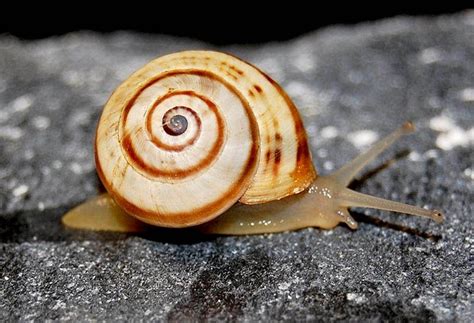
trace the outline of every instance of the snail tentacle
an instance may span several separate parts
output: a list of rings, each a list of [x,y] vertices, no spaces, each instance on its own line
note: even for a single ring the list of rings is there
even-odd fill
[[[341,221],[342,222],[346,223],[350,228],[354,230],[358,228],[358,224],[350,214],[347,208],[340,208],[340,209],[336,211],[336,215],[340,217]]]
[[[407,214],[420,216],[429,218],[438,223],[443,222],[443,214],[437,210],[430,210],[406,204],[372,196],[354,191],[346,188],[347,189],[342,190],[339,196],[339,203],[347,207],[360,207],[371,208]]]
[[[341,185],[343,186],[347,186],[361,170],[392,145],[403,136],[409,134],[416,129],[411,121],[406,122],[400,127],[384,138],[379,141],[367,151],[361,154],[345,165],[332,174],[331,177]]]

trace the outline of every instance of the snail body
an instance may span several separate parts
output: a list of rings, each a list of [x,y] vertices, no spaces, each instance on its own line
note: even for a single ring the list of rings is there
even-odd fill
[[[407,123],[377,143],[374,147],[331,175],[319,176],[314,168],[303,123],[293,102],[277,83],[257,68],[235,57],[222,53],[206,51],[186,51],[165,56],[152,61],[136,72],[117,88],[105,106],[97,128],[95,154],[97,172],[108,193],[82,204],[64,216],[63,223],[68,227],[97,230],[138,231],[143,229],[142,222],[157,226],[178,228],[196,226],[207,232],[225,234],[247,234],[284,231],[308,227],[332,228],[342,221],[354,229],[357,225],[348,212],[349,207],[368,207],[429,217],[437,221],[442,221],[441,213],[377,198],[352,191],[346,187],[356,174],[368,163],[404,134],[413,131],[413,124]]]

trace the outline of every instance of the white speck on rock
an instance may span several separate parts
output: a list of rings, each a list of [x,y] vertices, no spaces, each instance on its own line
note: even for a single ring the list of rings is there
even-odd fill
[[[22,129],[18,127],[4,126],[2,127],[0,127],[0,138],[8,140],[16,141],[22,137],[24,133]]]
[[[312,93],[311,89],[304,83],[296,81],[290,81],[286,87],[285,87],[287,91],[291,96],[300,97],[308,95],[311,95]]]
[[[288,290],[289,286],[290,288],[290,283],[288,282],[283,282],[279,284],[278,288],[280,291],[284,291]]]
[[[434,149],[431,149],[427,151],[422,155],[427,159],[436,158],[438,157],[438,150]]]
[[[323,149],[319,149],[317,152],[318,157],[322,158],[326,158],[328,156],[328,152],[327,150],[322,148]]]
[[[55,169],[59,169],[63,167],[63,165],[62,161],[58,160],[54,160],[52,163],[52,167]]]
[[[43,202],[39,202],[38,205],[38,209],[39,211],[43,211],[45,208],[45,204]]]
[[[302,72],[312,72],[315,70],[316,66],[315,60],[311,56],[306,53],[302,53],[298,55],[297,55],[295,59],[293,60],[293,64],[296,68]]]
[[[363,148],[370,145],[375,142],[378,138],[379,137],[377,133],[371,130],[361,130],[359,131],[353,132],[348,135],[348,139],[355,147],[359,148]]]
[[[436,140],[436,145],[440,148],[444,150],[450,150],[457,146],[461,146],[466,147],[472,145],[474,142],[474,127],[466,131],[458,127],[457,127],[447,132],[441,133]]]
[[[6,111],[0,111],[0,121],[6,121],[13,114],[25,111],[32,105],[34,100],[32,96],[27,94],[21,96],[10,102],[10,103],[5,110]]]
[[[74,162],[70,164],[70,168],[72,172],[79,175],[80,174],[82,174],[82,168],[80,164],[76,162]]]
[[[474,181],[474,170],[473,170],[470,168],[466,168],[463,173],[464,173],[464,175]]]
[[[450,150],[457,146],[462,146],[466,147],[470,145],[474,142],[474,128],[468,129],[470,130],[465,130],[456,125],[454,121],[446,116],[442,115],[435,117],[430,120],[430,128],[436,131],[441,132],[438,136],[436,140],[436,145],[440,148],[444,150]]]
[[[412,161],[420,161],[422,160],[421,156],[418,152],[414,151],[412,151],[408,156],[408,158]]]
[[[441,115],[435,117],[430,120],[430,128],[436,131],[440,132],[436,140],[436,145],[440,148],[444,150],[450,150],[457,146],[461,146],[466,147],[473,144],[474,140],[474,128],[468,129],[470,130],[465,130],[460,127],[451,119],[445,116]]]
[[[91,116],[89,111],[76,111],[72,116],[69,121],[72,126],[83,125],[87,125],[91,122],[90,121]]]
[[[51,122],[49,118],[42,116],[37,116],[32,119],[32,123],[34,127],[40,130],[43,130],[48,128],[49,127]]]
[[[63,301],[59,300],[57,300],[55,304],[52,308],[53,311],[57,311],[59,309],[65,308],[66,306],[66,305]]]
[[[336,127],[330,126],[326,126],[328,127],[324,127],[321,131],[321,135],[323,138],[330,139],[334,138],[338,136],[338,131]]]
[[[359,304],[363,303],[367,301],[367,299],[364,295],[360,295],[356,293],[347,293],[346,295],[346,299],[349,301],[353,301],[358,304]]]
[[[323,165],[324,169],[330,171],[334,169],[334,163],[330,161],[325,161]]]
[[[23,184],[13,189],[12,194],[16,197],[22,196],[26,194],[29,190],[29,187],[26,185]]]
[[[439,131],[449,131],[456,127],[456,126],[452,119],[442,115],[440,115],[435,117],[430,120],[429,125],[432,130]]]
[[[147,316],[153,313],[153,310],[149,309],[144,313],[144,316]]]
[[[24,156],[25,160],[32,160],[35,156],[35,152],[31,149],[26,149],[24,153]]]
[[[442,60],[442,55],[440,51],[438,49],[434,48],[427,48],[423,50],[418,54],[418,59],[421,63],[426,64],[431,64]]]
[[[28,95],[24,95],[19,97],[18,98],[11,102],[11,106],[15,113],[16,112],[21,112],[26,110],[33,104],[34,100],[32,96]]]
[[[51,172],[51,169],[49,167],[45,166],[41,168],[41,173],[45,176],[49,176]]]
[[[459,97],[462,101],[469,102],[474,102],[474,88],[465,88],[459,92]]]
[[[85,80],[83,75],[77,71],[73,70],[67,70],[69,71],[64,71],[61,76],[62,79],[65,84],[75,87],[78,87],[84,84]]]

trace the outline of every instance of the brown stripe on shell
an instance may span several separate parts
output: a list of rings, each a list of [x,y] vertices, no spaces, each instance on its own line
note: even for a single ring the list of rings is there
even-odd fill
[[[238,80],[238,77],[228,71],[223,70],[226,72],[226,75],[232,78],[236,81]]]
[[[299,162],[305,159],[309,159],[310,157],[310,153],[308,147],[308,145],[301,141],[298,142],[297,153],[297,161]]]
[[[244,72],[241,70],[232,65],[230,65],[226,62],[225,61],[221,61],[220,63],[221,67],[219,69],[224,72],[225,72],[227,76],[229,76],[235,80],[236,81],[238,81],[240,77],[244,75]],[[231,73],[231,71],[237,74],[238,75]]]
[[[193,93],[207,104],[210,110],[214,112],[218,123],[217,128],[218,132],[216,141],[205,158],[201,160],[198,164],[191,168],[183,169],[163,170],[152,165],[147,164],[136,151],[129,134],[122,138],[122,147],[129,158],[127,158],[128,162],[138,171],[143,175],[149,177],[165,177],[169,179],[181,179],[195,174],[210,166],[217,156],[222,148],[225,141],[225,123],[217,108],[213,102],[203,96]],[[171,147],[163,143],[157,138],[153,136],[152,142],[160,148],[165,149]],[[164,96],[171,96],[175,93],[170,93]],[[162,102],[159,99],[158,102]]]
[[[292,175],[296,183],[300,183],[305,186],[308,187],[317,175],[316,171],[312,163],[311,155],[308,147],[307,136],[300,116],[296,107],[285,91],[281,87],[278,83],[265,73],[256,67],[255,67],[275,88],[284,99],[290,109],[294,124],[298,142],[297,147],[297,164]],[[313,174],[311,182],[307,180],[309,174]]]
[[[266,137],[266,143],[269,144],[270,144],[271,140],[271,138],[269,134],[267,134]]]
[[[271,151],[268,150],[265,155],[265,160],[267,165],[270,161],[271,155]]]
[[[240,76],[244,75],[244,72],[241,70],[232,65],[228,66],[231,67],[229,68],[236,72],[240,75],[242,75]]]
[[[280,124],[279,126],[279,122],[277,118],[273,118],[272,121],[273,121],[273,125],[275,129],[276,132],[278,128],[279,130]]]
[[[282,138],[281,134],[277,132],[275,135],[275,139],[276,143],[280,143],[282,142]]]
[[[208,222],[222,213],[233,205],[228,203],[229,200],[235,200],[243,194],[252,178],[253,171],[257,165],[258,151],[258,140],[254,140],[252,147],[251,152],[247,161],[246,166],[242,171],[241,175],[238,181],[239,185],[235,185],[221,195],[221,198],[200,208],[194,209],[188,212],[174,213],[169,213],[162,215],[156,212],[145,210],[134,204],[126,200],[120,195],[106,185],[108,191],[118,205],[128,213],[138,218],[142,221],[151,224],[167,227],[183,227],[192,226]],[[98,169],[99,176],[105,185],[104,177],[102,171]]]
[[[278,148],[274,150],[274,156],[273,173],[275,177],[278,173],[281,161],[282,150]]]
[[[183,95],[194,96],[198,97],[208,105],[208,106],[214,113],[218,119],[219,127],[223,121],[218,115],[218,111],[216,106],[210,100],[205,97],[198,94],[192,91],[173,91],[175,92],[170,92],[161,97],[156,100],[151,109],[147,112],[146,121],[146,128],[149,135],[150,135],[151,141],[155,146],[161,149],[171,151],[176,151],[178,152],[183,150],[194,143],[199,137],[201,130],[201,121],[196,112],[190,108],[186,107],[188,112],[192,114],[197,124],[198,130],[195,136],[191,138],[183,144],[179,145],[169,145],[163,142],[152,133],[152,121],[151,119],[153,111],[165,100],[177,95]]]
[[[317,172],[312,163],[312,160],[308,145],[306,132],[303,125],[301,118],[297,109],[293,102],[279,84],[259,68],[254,65],[249,63],[234,55],[227,53],[226,54],[242,62],[251,66],[270,82],[277,91],[283,98],[290,110],[295,127],[295,131],[297,136],[297,156],[296,165],[291,175],[294,180],[293,188],[299,188],[299,192],[303,188],[307,188],[314,180],[317,176]],[[288,190],[286,194],[279,197],[280,198],[290,195],[295,194],[293,190]],[[252,201],[247,199],[244,203],[254,204]],[[244,202],[241,198],[240,202]]]

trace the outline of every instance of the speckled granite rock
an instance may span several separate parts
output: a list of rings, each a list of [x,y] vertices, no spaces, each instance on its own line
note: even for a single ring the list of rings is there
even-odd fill
[[[418,124],[418,134],[405,139],[384,155],[385,161],[408,148],[411,152],[389,168],[353,184],[361,191],[410,203],[444,209],[447,221],[440,225],[421,219],[369,210],[354,210],[353,214],[361,224],[357,232],[341,226],[331,231],[308,229],[290,233],[244,237],[223,237],[201,236],[189,231],[158,230],[153,234],[133,236],[108,233],[73,232],[60,226],[59,219],[65,211],[99,192],[99,182],[94,172],[92,144],[95,126],[102,107],[112,90],[130,73],[152,58],[169,52],[193,48],[211,48],[205,44],[187,40],[121,32],[110,35],[79,33],[33,42],[20,41],[6,36],[0,37],[0,321],[39,319],[88,320],[168,319],[173,321],[206,319],[223,320],[374,320],[471,321],[473,317],[473,227],[472,216],[474,171],[472,142],[474,135],[474,13],[466,13],[453,16],[426,19],[400,18],[351,27],[331,27],[289,42],[251,47],[218,48],[239,55],[264,69],[282,84],[300,108],[310,137],[315,163],[322,174],[342,165],[375,139],[387,133],[409,118]]]

